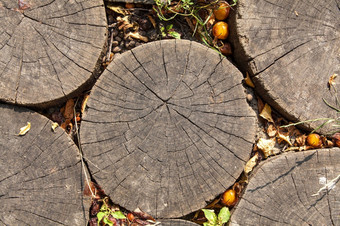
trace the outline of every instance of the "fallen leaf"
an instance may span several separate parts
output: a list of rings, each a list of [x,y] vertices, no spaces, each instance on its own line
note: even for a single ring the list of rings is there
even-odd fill
[[[81,110],[82,115],[83,114],[85,110],[86,106],[89,96],[89,94],[86,94],[84,97],[83,102],[82,100]]]
[[[335,80],[335,78],[339,75],[336,74],[334,74],[330,76],[328,83],[328,87],[330,88],[330,87],[335,85],[336,84],[334,80]]]
[[[255,88],[255,86],[250,77],[248,72],[246,72],[246,78],[244,78],[245,83],[250,87]]]
[[[261,117],[270,122],[274,123],[274,122],[271,115],[271,107],[266,103],[263,109],[260,114]]]
[[[275,124],[269,123],[267,129],[267,135],[270,137],[275,137],[275,136],[278,132],[275,126],[273,125]]]
[[[113,5],[108,4],[110,5],[107,5],[107,9],[108,8],[113,11],[119,14],[125,15],[124,16],[128,14],[128,11],[127,10],[123,10],[125,9],[121,6],[117,6]]]
[[[138,39],[144,42],[148,42],[148,38],[139,34],[138,32],[133,32],[135,33],[129,32],[130,33],[126,34],[125,39],[128,37],[132,37],[133,38]]]
[[[296,142],[298,146],[304,146],[305,145],[307,136],[304,134],[301,135],[297,137],[296,138]]]
[[[149,220],[156,221],[152,216],[142,211],[138,208],[136,209],[132,212],[133,214],[134,215],[139,218],[143,220]]]
[[[244,170],[245,173],[248,174],[252,171],[255,166],[256,166],[258,158],[258,152],[256,152],[254,156],[246,163]]]
[[[52,122],[52,124],[51,128],[54,133],[55,131],[55,129],[60,125],[56,122]]]
[[[262,151],[265,157],[266,158],[274,154],[273,151],[273,149],[275,145],[275,138],[269,139],[260,138],[257,143],[257,147]]]
[[[286,142],[291,146],[292,146],[292,142],[291,144],[290,139],[288,135],[285,135],[279,132],[278,131],[277,137],[279,141],[277,142],[281,143],[281,139],[282,140]]]
[[[158,27],[157,26],[157,25],[154,19],[151,15],[147,15],[154,28]]]
[[[63,114],[66,120],[68,119],[72,119],[74,116],[74,104],[75,104],[73,99],[69,99],[66,103],[64,112]]]
[[[31,123],[29,122],[27,122],[27,125],[21,128],[20,127],[20,131],[18,135],[21,136],[25,135],[30,129],[31,127]]]
[[[262,112],[263,108],[264,108],[264,104],[261,98],[257,96],[257,101],[258,111],[259,113]]]

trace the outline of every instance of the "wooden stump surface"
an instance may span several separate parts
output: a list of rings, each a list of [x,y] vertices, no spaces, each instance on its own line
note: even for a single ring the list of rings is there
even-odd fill
[[[117,2],[130,3],[134,3],[149,4],[153,4],[155,3],[154,0],[105,0],[106,2],[113,3]]]
[[[158,221],[160,222],[159,226],[197,226],[199,225],[195,223],[190,221],[178,219],[166,219]]]
[[[230,19],[231,37],[235,51],[235,59],[242,70],[248,70],[253,77],[257,90],[265,100],[282,114],[290,120],[299,121],[321,118],[337,118],[337,113],[323,102],[323,98],[331,105],[339,107],[336,98],[340,97],[338,93],[328,87],[329,78],[334,74],[340,75],[340,1],[317,1],[313,0],[301,1],[289,0],[285,1],[275,0],[260,0],[255,2],[244,0],[239,0],[235,11]],[[304,124],[306,128],[315,128],[325,121]],[[335,128],[325,127],[324,134]],[[335,85],[336,89],[340,89],[338,78]]]
[[[85,157],[93,163],[88,165],[94,177],[113,201],[128,209],[132,210],[138,207],[158,218],[179,217],[204,207],[207,201],[212,199],[234,183],[241,173],[252,149],[256,127],[256,116],[246,102],[244,89],[242,85],[242,74],[227,60],[212,50],[198,43],[184,40],[169,40],[149,43],[138,47],[115,58],[97,82],[88,101],[88,108],[83,118],[80,134]]]
[[[16,1],[8,0],[1,0],[0,5],[0,100],[21,105],[35,105],[39,107],[60,101],[65,101],[67,96],[81,90],[86,83],[92,80],[94,75],[99,68],[98,60],[106,43],[106,16],[103,1],[99,0],[89,0],[71,1],[57,0],[53,1],[23,0]]]
[[[83,190],[81,165],[77,149],[73,142],[63,130],[58,127],[55,133],[51,131],[51,121],[44,117],[27,109],[3,104],[0,104],[0,148],[1,152],[0,163],[0,199],[1,203],[0,208],[0,225],[55,225],[59,224],[68,225],[85,225],[87,212],[83,206],[83,199],[82,190]],[[18,136],[21,127],[26,126],[29,121],[31,124],[31,129],[23,136]]]
[[[232,215],[230,225],[340,225],[340,192],[339,188],[340,172],[340,149],[338,148],[307,151],[296,153],[287,153],[267,160],[261,163],[254,175],[250,180],[245,192],[241,198],[240,203],[236,206]],[[327,183],[336,178],[335,185],[329,190],[322,190],[319,195],[314,195]]]

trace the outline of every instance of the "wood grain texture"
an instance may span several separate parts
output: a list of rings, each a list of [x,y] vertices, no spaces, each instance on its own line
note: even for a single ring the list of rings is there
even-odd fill
[[[138,207],[157,218],[165,218],[178,217],[204,207],[207,201],[212,199],[231,185],[240,174],[251,153],[256,127],[256,116],[246,102],[241,73],[227,60],[212,50],[198,43],[184,40],[170,40],[154,42],[138,47],[115,58],[97,82],[88,102],[88,109],[83,118],[81,129],[81,140],[85,156],[92,162],[89,166],[94,177],[113,201],[131,210]]]
[[[83,206],[83,201],[82,190],[83,190],[81,165],[80,160],[77,154],[77,148],[73,142],[63,130],[58,127],[55,133],[51,131],[51,121],[44,117],[27,109],[3,104],[0,104],[0,148],[1,152],[0,163],[0,225],[85,225],[87,212]],[[25,136],[17,136],[21,127],[25,126],[27,122],[31,122],[31,128]]]
[[[340,174],[340,148],[334,148],[332,149],[324,149],[293,153],[287,153],[267,160],[261,163],[254,175],[250,180],[245,192],[237,206],[236,206],[232,215],[230,225],[340,225],[340,200],[339,179],[334,188],[328,191],[324,190],[319,195],[313,196],[322,187]]]
[[[30,105],[39,107],[66,100],[66,97],[80,91],[88,82],[92,81],[99,68],[99,59],[106,42],[106,16],[103,1],[99,0],[82,0],[78,1],[56,0],[19,0],[28,4],[28,8],[20,11],[18,1],[7,0],[0,0],[0,100],[21,105]]]
[[[235,50],[235,59],[242,70],[248,70],[253,77],[257,90],[265,100],[291,121],[302,121],[319,118],[337,118],[337,114],[323,102],[323,98],[332,105],[337,105],[336,98],[340,97],[334,90],[330,91],[327,84],[331,75],[340,73],[340,1],[292,0],[283,1],[279,0],[265,0],[253,1],[239,0],[237,8],[230,19],[231,37]],[[306,129],[316,128],[321,122],[303,124]],[[335,80],[337,82],[336,89],[340,90],[340,83]],[[322,132],[329,132],[331,128],[327,127]]]
[[[163,226],[197,226],[199,225],[195,223],[190,221],[178,219],[166,219],[162,220],[159,220],[160,224],[158,225]]]
[[[117,2],[130,3],[134,3],[149,4],[154,4],[154,0],[104,0],[107,2],[112,3]]]

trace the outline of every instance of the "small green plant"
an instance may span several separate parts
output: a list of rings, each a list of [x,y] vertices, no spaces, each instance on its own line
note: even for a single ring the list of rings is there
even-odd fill
[[[208,221],[202,224],[205,226],[222,226],[223,224],[228,222],[230,218],[230,213],[228,208],[227,207],[223,207],[220,211],[217,217],[214,211],[215,210],[207,209],[202,209],[202,210],[204,213],[205,217]]]
[[[97,214],[98,222],[98,226],[100,226],[102,221],[105,225],[113,226],[116,224],[111,220],[114,219],[126,219],[125,215],[120,211],[115,211],[110,208],[107,202],[108,202],[108,198],[107,197],[103,199],[103,203],[101,208],[99,212]]]
[[[167,25],[166,27],[162,26],[160,28],[161,34],[163,38],[168,36],[168,35],[176,39],[181,39],[181,35],[177,32],[173,30],[173,24],[169,24],[171,25]]]

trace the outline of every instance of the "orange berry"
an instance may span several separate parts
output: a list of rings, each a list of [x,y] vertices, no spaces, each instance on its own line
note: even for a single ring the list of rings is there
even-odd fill
[[[228,17],[230,10],[230,6],[226,3],[221,3],[217,9],[213,11],[213,15],[214,14],[216,19],[219,20],[224,20]]]
[[[317,134],[309,134],[307,137],[307,143],[308,145],[313,147],[316,148],[320,148],[322,144],[322,142],[320,136]]]
[[[223,204],[230,207],[236,204],[237,199],[236,192],[236,191],[232,189],[228,189],[230,190],[225,191],[222,196],[221,200],[222,204]]]
[[[222,21],[218,22],[214,25],[212,30],[213,36],[217,38],[217,39],[221,39],[223,40],[227,38],[229,33],[228,30],[228,24]]]

